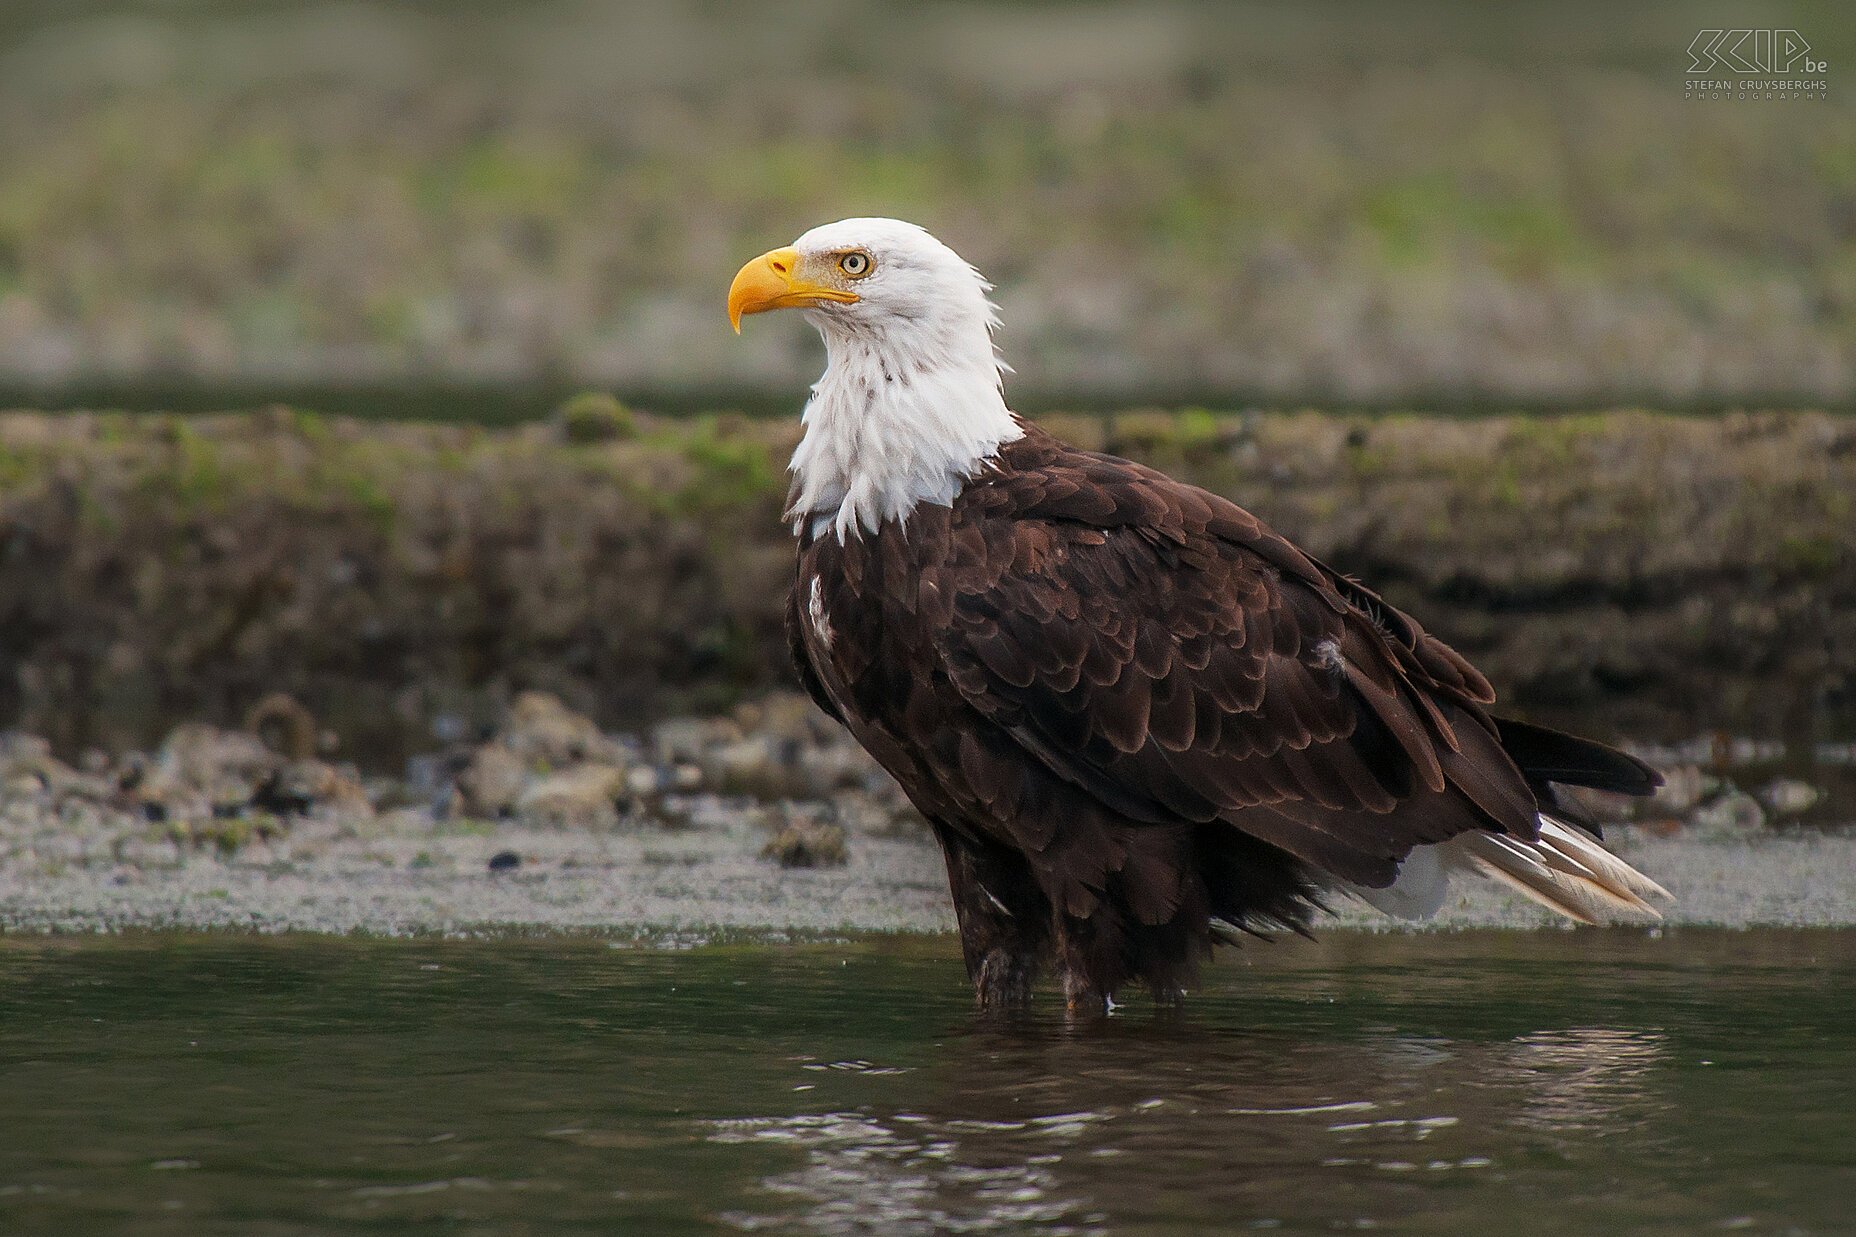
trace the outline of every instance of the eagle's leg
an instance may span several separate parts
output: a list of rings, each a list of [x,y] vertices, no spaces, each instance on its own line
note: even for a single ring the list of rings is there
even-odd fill
[[[965,961],[979,1007],[988,1010],[1020,1008],[1029,1003],[1031,990],[1047,950],[1050,911],[1026,863],[1014,853],[936,823],[935,831],[944,853]]]
[[[1071,1017],[1092,1018],[1107,1014],[1109,1006],[1109,997],[1085,975],[1076,970],[1066,969],[1063,973],[1063,984],[1066,1001],[1066,1011]]]
[[[1107,900],[1087,916],[1061,915],[1055,925],[1057,962],[1071,1015],[1094,1018],[1112,1009],[1116,994],[1134,983],[1146,988],[1160,1011],[1178,1007],[1195,971],[1196,952],[1208,948],[1192,930],[1190,918],[1182,916],[1161,924],[1142,924],[1116,903]]]
[[[1074,1017],[1092,1018],[1107,1014],[1111,995],[1095,953],[1095,935],[1089,921],[1064,914],[1057,925],[1058,944],[1057,958],[1068,1014]]]

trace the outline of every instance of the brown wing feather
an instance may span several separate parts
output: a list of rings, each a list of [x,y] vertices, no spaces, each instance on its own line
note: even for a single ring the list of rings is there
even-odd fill
[[[1369,591],[1312,560],[1233,504],[1130,463],[1047,445],[1038,468],[1005,471],[952,513],[952,522],[982,529],[965,569],[946,574],[947,622],[933,636],[946,676],[969,704],[1013,739],[1019,751],[1123,820],[1153,824],[1225,821],[1345,879],[1371,885],[1387,884],[1412,847],[1475,828],[1533,838],[1538,805],[1480,705],[1492,697],[1487,682],[1457,655]]]

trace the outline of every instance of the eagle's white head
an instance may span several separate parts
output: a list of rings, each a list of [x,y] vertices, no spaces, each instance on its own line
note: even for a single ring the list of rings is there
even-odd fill
[[[841,539],[854,529],[873,530],[886,519],[903,520],[919,502],[947,504],[1000,448],[1025,432],[1002,398],[1002,371],[991,337],[998,321],[985,279],[947,246],[916,225],[885,218],[855,218],[824,225],[744,265],[731,287],[727,309],[737,332],[743,315],[783,308],[800,308],[825,339],[828,364],[804,410],[805,433],[791,463],[794,482],[789,513],[798,527],[834,528]]]

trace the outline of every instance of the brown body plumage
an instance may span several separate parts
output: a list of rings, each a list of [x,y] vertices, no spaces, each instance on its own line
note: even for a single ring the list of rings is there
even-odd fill
[[[806,687],[896,778],[931,823],[945,852],[967,963],[985,1003],[1018,999],[1041,969],[1055,963],[1074,1002],[1090,1003],[1134,980],[1166,995],[1185,987],[1222,927],[1302,929],[1328,878],[1370,888],[1390,885],[1411,849],[1474,830],[1535,841],[1540,809],[1555,807],[1548,778],[1639,794],[1655,785],[1648,769],[1602,746],[1490,717],[1491,687],[1464,659],[1372,593],[1307,556],[1236,504],[1126,460],[1073,449],[1032,426],[946,506],[924,507],[859,537],[802,536],[789,618],[795,662]]]

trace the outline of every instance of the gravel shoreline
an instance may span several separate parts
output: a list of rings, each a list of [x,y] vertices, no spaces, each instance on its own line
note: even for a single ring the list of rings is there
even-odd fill
[[[852,933],[939,933],[953,928],[939,855],[925,827],[878,768],[802,697],[778,694],[743,706],[732,717],[669,719],[641,735],[609,734],[545,693],[522,694],[494,733],[412,762],[404,779],[365,778],[316,754],[313,720],[286,698],[255,711],[248,731],[179,726],[158,750],[66,766],[30,735],[0,734],[0,932],[73,933],[184,929],[403,936],[578,932],[663,946],[736,934],[771,939]],[[1749,793],[1728,776],[1684,761],[1693,751],[1646,751],[1669,775],[1664,793],[1646,805],[1592,804],[1613,816],[1612,843],[1677,895],[1664,926],[1856,925],[1856,829],[1793,824],[1819,793],[1810,784],[1778,778]],[[1342,899],[1320,926],[1370,930],[1553,927],[1553,917],[1493,886],[1461,888],[1430,924],[1402,925]]]
[[[953,929],[939,856],[927,835],[852,837],[847,865],[832,869],[787,870],[756,857],[757,825],[724,809],[713,821],[681,832],[590,835],[531,828],[500,829],[494,836],[419,831],[333,838],[313,860],[295,857],[289,844],[264,844],[234,859],[192,854],[161,870],[132,864],[68,866],[54,872],[12,861],[0,870],[0,930],[10,933],[102,933],[141,929],[221,930],[264,933],[484,936],[542,932],[588,933],[665,947],[742,934],[763,939],[860,933],[943,933]],[[1843,927],[1856,925],[1856,835],[1813,832],[1743,839],[1668,840],[1626,835],[1618,848],[1676,893],[1662,927]],[[1440,917],[1419,925],[1389,920],[1366,908],[1345,903],[1315,928],[1390,931],[1559,928],[1548,914],[1492,886],[1459,888]],[[524,856],[517,872],[492,874],[486,861],[504,850]]]

